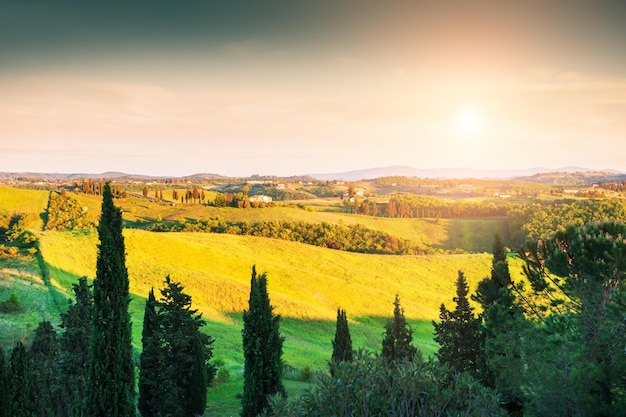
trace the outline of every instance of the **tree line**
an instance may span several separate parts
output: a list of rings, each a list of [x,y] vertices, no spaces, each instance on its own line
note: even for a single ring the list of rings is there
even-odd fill
[[[408,240],[396,237],[380,231],[370,229],[362,225],[340,225],[323,222],[317,223],[283,221],[257,222],[232,222],[217,218],[203,218],[196,220],[187,220],[183,222],[167,223],[160,222],[151,225],[147,230],[157,232],[192,232],[225,233],[238,235],[266,237],[302,243],[339,250],[362,253],[393,254],[415,254],[424,253],[425,249],[417,247]]]

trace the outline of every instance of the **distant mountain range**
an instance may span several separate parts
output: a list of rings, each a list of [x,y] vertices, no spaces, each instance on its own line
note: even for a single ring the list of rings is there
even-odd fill
[[[390,176],[400,176],[443,179],[451,178],[498,179],[522,179],[532,177],[540,174],[563,173],[571,174],[578,173],[600,173],[607,177],[626,175],[626,172],[608,169],[602,171],[573,166],[551,169],[538,167],[526,169],[493,170],[489,169],[459,168],[443,168],[423,169],[407,166],[389,166],[335,173],[312,174],[289,177],[293,178],[312,178],[320,180],[331,180],[354,181]],[[165,176],[154,176],[131,174],[120,172],[107,172],[99,174],[75,173],[44,173],[22,172],[0,172],[0,179],[29,178],[47,180],[70,180],[87,178],[104,179],[150,180],[174,178],[184,180],[210,180],[228,178],[219,174],[201,173],[180,177]]]
[[[528,177],[542,173],[575,173],[598,172],[600,171],[579,167],[565,167],[554,169],[540,168],[497,170],[465,168],[447,168],[425,169],[416,168],[408,166],[391,166],[351,171],[339,173],[319,174],[309,174],[309,176],[321,180],[334,180],[355,181],[365,179],[371,179],[388,176],[402,176],[424,178],[435,178],[439,179],[454,178],[497,179],[510,179],[524,177]],[[617,175],[624,174],[624,172],[615,170],[603,170],[600,172]]]

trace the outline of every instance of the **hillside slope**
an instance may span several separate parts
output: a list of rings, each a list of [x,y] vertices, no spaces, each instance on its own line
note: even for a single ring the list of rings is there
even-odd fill
[[[425,351],[433,352],[430,320],[438,318],[438,307],[443,301],[449,304],[453,294],[457,270],[464,269],[471,287],[480,279],[489,274],[490,254],[406,256],[364,255],[337,251],[289,242],[263,238],[195,233],[157,233],[126,229],[125,233],[131,293],[142,299],[152,287],[159,288],[167,274],[187,287],[195,305],[210,322],[207,331],[227,343],[228,353],[220,353],[220,343],[216,343],[216,356],[239,364],[240,323],[241,313],[247,304],[251,266],[256,264],[258,270],[267,272],[272,303],[285,320],[283,329],[287,339],[285,353],[289,363],[309,363],[316,366],[323,366],[325,354],[329,353],[337,307],[347,309],[356,346],[365,345],[378,349],[384,320],[391,315],[394,295],[399,293],[406,315],[415,323],[424,322],[424,329],[416,329],[416,337],[423,339]],[[41,236],[41,250],[53,278],[67,288],[80,276],[94,277],[97,237],[96,232],[43,232]],[[143,301],[132,302],[135,340],[137,345],[140,332]]]

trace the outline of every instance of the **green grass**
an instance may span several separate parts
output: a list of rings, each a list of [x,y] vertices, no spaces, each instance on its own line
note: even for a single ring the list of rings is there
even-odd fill
[[[241,313],[247,306],[251,266],[256,264],[258,271],[268,273],[270,298],[277,311],[284,317],[282,329],[285,336],[285,361],[298,368],[309,366],[315,369],[324,367],[330,354],[337,308],[347,309],[355,347],[364,346],[377,350],[381,340],[385,318],[392,315],[394,294],[399,294],[406,314],[415,327],[416,342],[427,354],[434,351],[430,321],[438,318],[438,307],[443,302],[451,304],[457,271],[463,269],[472,289],[476,282],[489,274],[491,255],[480,254],[409,256],[364,255],[337,251],[266,238],[196,233],[157,233],[126,229],[125,233],[130,289],[134,296],[131,308],[135,346],[139,346],[144,303],[143,299],[151,288],[160,288],[167,273],[184,285],[208,323],[204,330],[216,338],[215,356],[236,367],[242,363],[241,348]],[[52,280],[67,288],[81,276],[94,277],[97,236],[95,232],[40,232],[42,254],[48,264]]]
[[[411,241],[415,245],[423,249],[432,248],[446,250],[462,249],[471,252],[490,252],[493,244],[493,238],[496,232],[505,237],[505,227],[503,219],[443,219],[436,221],[432,219],[417,219],[376,217],[352,214],[318,211],[319,207],[327,207],[337,203],[332,199],[320,199],[302,202],[308,206],[313,206],[317,210],[304,210],[288,203],[281,203],[277,206],[258,209],[219,208],[194,204],[172,204],[152,202],[131,197],[116,202],[123,211],[127,226],[144,229],[156,221],[159,217],[164,221],[178,221],[182,218],[191,219],[218,217],[231,222],[261,222],[280,221],[341,224],[352,225],[357,224]],[[100,197],[78,193],[73,195],[83,206],[88,207],[87,213],[90,220],[96,221],[99,214]],[[171,192],[166,190],[163,195],[166,199]]]
[[[59,310],[55,302],[56,291],[63,291],[60,289],[52,290],[42,280],[39,267],[36,258],[30,255],[22,254],[14,258],[0,260],[0,301],[8,299],[11,293],[17,294],[26,311],[16,314],[0,314],[0,348],[7,350],[13,348],[16,342],[30,343],[34,330],[39,322],[45,320],[51,321],[56,326],[59,322]]]
[[[160,289],[166,274],[183,284],[207,323],[202,330],[214,338],[214,358],[222,362],[231,374],[231,382],[210,389],[206,416],[239,415],[240,403],[236,396],[242,389],[241,313],[247,306],[251,267],[256,264],[258,272],[268,272],[270,300],[282,317],[281,332],[285,338],[284,362],[298,369],[325,370],[331,355],[337,308],[347,309],[353,347],[379,351],[385,322],[392,315],[394,295],[399,293],[406,316],[413,328],[415,344],[428,355],[436,352],[431,321],[438,318],[439,305],[443,302],[451,308],[458,269],[464,270],[472,292],[478,281],[489,274],[491,255],[484,253],[450,255],[400,256],[355,254],[295,243],[257,237],[194,233],[153,233],[138,229],[125,229],[125,236],[131,296],[130,312],[133,320],[133,346],[139,352],[145,296],[151,288]],[[66,306],[59,302],[70,296],[72,286],[81,275],[94,279],[98,240],[96,231],[42,232],[40,222],[31,225],[40,241],[41,258],[23,253],[16,258],[0,261],[0,300],[6,299],[11,292],[17,292],[27,311],[18,315],[0,315],[0,346],[8,350],[18,339],[27,343],[39,321],[48,319],[58,326],[60,311]],[[144,228],[160,216],[165,220],[218,216],[231,221],[270,221],[275,220],[359,224],[410,240],[419,246],[450,250],[458,248],[476,252],[490,252],[494,233],[503,227],[501,220],[390,219],[302,209],[288,206],[259,209],[216,208],[197,205],[169,205],[130,198],[117,202],[123,211],[126,224]],[[26,212],[40,215],[47,205],[48,192],[0,187],[0,213]],[[82,194],[73,194],[87,210],[88,219],[97,221],[100,211],[101,197]],[[301,393],[311,385],[305,382],[284,380],[289,395]],[[512,273],[515,280],[521,271],[520,261],[512,261]],[[42,281],[41,270],[48,271],[50,280]],[[329,203],[315,200],[318,209]]]
[[[241,411],[241,401],[236,397],[243,392],[243,378],[238,377],[222,385],[216,386],[209,389],[207,397],[207,407],[203,416],[206,417],[219,417],[238,416]],[[312,385],[308,382],[283,379],[283,384],[285,388],[288,398],[293,398],[306,392]]]

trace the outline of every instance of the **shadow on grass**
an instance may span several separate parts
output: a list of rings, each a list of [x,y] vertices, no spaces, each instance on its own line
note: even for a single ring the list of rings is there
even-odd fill
[[[325,369],[332,354],[332,342],[336,328],[336,320],[320,320],[283,317],[281,321],[280,331],[285,340],[283,347],[283,358],[286,364],[298,369],[308,367],[314,370]],[[363,349],[378,353],[382,347],[382,342],[385,323],[391,317],[373,316],[350,317],[348,312],[349,327],[354,350]],[[407,320],[413,330],[414,344],[419,349],[427,356],[433,355],[439,347],[433,340],[434,334],[432,322],[428,320],[417,320],[408,318]],[[227,313],[232,322],[222,336],[227,342],[229,347],[241,351],[241,339],[242,319],[241,313]],[[221,357],[218,340],[215,345],[215,351],[216,357]],[[214,323],[209,323],[207,327],[211,328]]]
[[[496,233],[505,238],[508,236],[508,227],[506,219],[502,218],[493,218],[489,219],[451,219],[446,227],[447,237],[440,245],[434,245],[435,247],[446,250],[451,250],[460,249],[469,252],[479,253],[486,252],[490,253],[493,249],[494,237]]]

